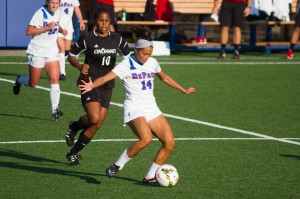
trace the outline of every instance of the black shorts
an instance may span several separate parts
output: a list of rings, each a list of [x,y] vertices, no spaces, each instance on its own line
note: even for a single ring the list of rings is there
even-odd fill
[[[245,2],[236,3],[234,2],[227,1],[223,1],[220,10],[220,26],[223,27],[223,26],[230,27],[237,27],[244,28],[246,23],[245,22],[244,11],[246,7],[246,6]]]
[[[91,15],[90,19],[93,25],[95,22],[94,17],[94,13],[97,8],[106,8],[109,12],[111,20],[111,24],[113,25],[116,24],[115,14],[114,7],[113,5],[105,4],[100,2],[92,1],[91,2]]]
[[[81,99],[82,105],[83,107],[86,103],[93,102],[98,102],[100,103],[102,107],[109,109],[110,102],[112,97],[112,93],[113,89],[111,88],[101,88],[98,87],[91,90],[92,91],[87,92],[84,94],[81,93]]]
[[[300,27],[300,9],[295,17],[295,27]]]

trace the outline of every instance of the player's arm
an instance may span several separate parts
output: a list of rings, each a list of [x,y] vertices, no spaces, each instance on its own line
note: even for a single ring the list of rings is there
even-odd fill
[[[124,59],[128,58],[130,55],[130,51],[127,40],[126,40],[122,37],[121,36],[121,41],[119,47],[119,49],[118,49],[123,58]]]
[[[65,37],[68,33],[67,29],[65,29],[61,26],[59,24],[59,32],[63,34]]]
[[[113,79],[115,79],[117,76],[117,74],[111,71],[110,72],[105,75],[105,76],[98,78],[97,78],[93,83],[90,77],[89,78],[89,82],[85,82],[84,80],[81,80],[83,84],[81,85],[79,85],[79,89],[85,92],[81,93],[83,94],[93,89],[94,88],[98,87]]]
[[[247,5],[244,11],[244,16],[246,17],[250,14],[252,2],[252,0],[247,0]]]
[[[196,90],[194,87],[184,88],[180,85],[173,79],[163,71],[162,70],[158,73],[156,73],[156,74],[161,81],[174,88],[186,94],[191,94],[197,91]]]
[[[214,0],[214,5],[212,10],[212,14],[218,14],[218,10],[220,9],[220,4],[219,0]]]
[[[35,26],[29,25],[27,28],[26,33],[28,36],[37,35],[48,31],[54,28],[55,26],[55,22],[52,22],[50,23],[46,26],[44,26],[39,28]]]
[[[85,29],[85,23],[84,25],[82,14],[80,9],[78,6],[74,8],[75,15],[77,16],[79,24],[80,31],[84,31]]]
[[[78,69],[82,73],[86,75],[88,74],[89,65],[87,64],[80,64],[75,55],[71,54],[70,55],[69,53],[68,60],[72,66]]]
[[[86,47],[85,43],[86,43],[84,38],[84,34],[82,34],[79,38],[77,42],[73,45],[70,51],[68,56],[68,60],[72,66],[78,69],[82,73],[86,75],[88,74],[89,65],[87,64],[80,64],[77,58],[80,54],[81,52],[86,51],[87,48]]]

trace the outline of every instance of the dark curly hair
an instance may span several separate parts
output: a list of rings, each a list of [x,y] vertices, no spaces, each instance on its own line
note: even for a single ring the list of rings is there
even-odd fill
[[[108,9],[101,7],[102,8],[97,8],[94,13],[94,19],[97,19],[98,15],[103,12],[107,13],[111,19],[111,17]]]

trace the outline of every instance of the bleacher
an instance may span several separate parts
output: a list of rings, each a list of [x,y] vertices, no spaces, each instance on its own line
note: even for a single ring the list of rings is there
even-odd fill
[[[206,21],[207,17],[211,14],[214,2],[213,0],[170,0],[171,6],[175,17],[173,22],[159,21],[144,21],[140,20],[128,21],[117,21],[117,25],[121,26],[134,25],[132,24],[140,25],[164,27],[168,27],[170,46],[172,50],[182,50],[186,49],[188,50],[192,49],[197,50],[216,50],[219,46],[219,22]],[[272,37],[273,27],[279,26],[285,29],[289,28],[292,29],[294,21],[283,22],[273,21],[264,22],[260,21],[253,21],[248,23],[249,25],[249,30],[244,30],[243,36],[245,37],[242,45],[244,49],[254,50],[263,48],[268,42],[272,47],[275,50],[287,49],[289,41],[285,40],[281,41],[272,41]],[[115,0],[115,12],[117,13],[124,9],[125,9],[127,14],[140,14],[144,12],[146,0]],[[176,43],[176,39],[177,29],[183,27],[186,29],[194,29],[196,33],[195,37],[203,37],[211,34],[214,38],[208,38],[208,44],[183,43],[185,42]],[[89,1],[81,0],[81,8],[83,13],[89,13]],[[292,12],[294,13],[296,9],[297,0],[294,0],[292,6]],[[189,15],[194,17],[185,17],[189,19],[188,20],[192,18],[192,21],[182,20],[181,16]]]

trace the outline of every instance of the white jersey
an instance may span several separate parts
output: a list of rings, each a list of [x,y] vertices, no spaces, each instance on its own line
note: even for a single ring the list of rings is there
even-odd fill
[[[122,81],[124,89],[126,93],[126,98],[124,104],[124,110],[132,108],[137,109],[146,109],[153,108],[157,107],[154,95],[153,96],[154,84],[154,79],[155,73],[158,73],[162,70],[157,60],[151,57],[143,64],[136,60],[133,55],[129,55],[131,56],[125,59],[115,67],[112,71],[117,74]]]
[[[29,44],[26,52],[35,56],[46,57],[52,57],[56,56],[58,52],[57,39],[57,34],[59,30],[59,22],[60,16],[58,11],[53,14],[44,6],[37,11],[36,12],[30,22],[29,25],[34,26],[38,28],[41,28],[48,25],[51,22],[55,22],[55,27],[52,29],[46,32],[44,32],[40,34],[32,36],[32,38]]]
[[[61,17],[60,24],[63,28],[68,30],[69,33],[74,32],[73,23],[72,19],[75,7],[79,7],[80,5],[78,0],[61,0],[59,9],[60,11],[62,16]]]

